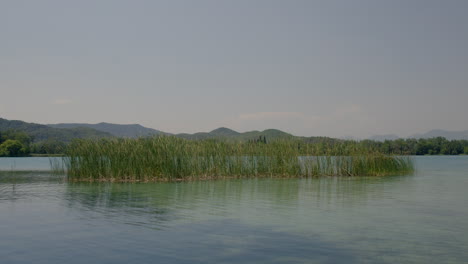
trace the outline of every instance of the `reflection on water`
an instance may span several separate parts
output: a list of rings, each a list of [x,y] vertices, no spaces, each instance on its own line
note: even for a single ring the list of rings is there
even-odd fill
[[[66,203],[66,207],[74,208],[83,214],[83,217],[93,218],[94,217],[104,217],[109,221],[132,225],[145,226],[159,229],[163,227],[164,222],[169,221],[173,219],[170,209],[164,199],[159,199],[158,196],[151,195],[152,191],[146,192],[147,188],[143,185],[127,184],[103,184],[81,183],[70,183],[66,185],[66,190],[63,201]]]
[[[59,183],[63,183],[65,179],[63,175],[52,175],[47,172],[38,172],[28,171],[22,172],[16,171],[8,172],[0,171],[0,201],[5,201],[5,202],[24,199],[31,199],[35,197],[42,198],[54,193],[58,194],[56,189],[52,192],[46,190],[51,188],[51,184],[56,185]]]
[[[413,176],[350,178],[329,177],[309,179],[253,179],[139,184],[117,183],[67,183],[63,176],[37,172],[0,172],[0,255],[5,263],[79,263],[88,262],[111,263],[276,263],[462,263],[468,261],[468,216],[466,188],[468,184],[468,157],[448,158],[417,158],[418,173]]]
[[[402,177],[372,178],[331,178],[299,179],[253,179],[185,182],[179,183],[145,183],[141,184],[119,183],[69,183],[65,185],[65,191],[63,199],[67,207],[75,207],[83,212],[101,213],[114,221],[158,228],[164,227],[164,221],[195,221],[219,218],[246,217],[251,220],[256,218],[257,212],[273,212],[288,217],[292,211],[297,211],[301,214],[307,213],[312,205],[317,210],[329,210],[335,208],[351,208],[355,206],[362,206],[368,202],[381,199],[386,196],[386,189],[397,183],[406,184],[411,184],[408,178]],[[260,225],[263,220],[257,219]],[[135,223],[130,222],[136,217]]]

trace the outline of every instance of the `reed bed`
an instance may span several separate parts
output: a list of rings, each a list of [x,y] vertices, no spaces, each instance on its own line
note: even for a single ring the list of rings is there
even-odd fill
[[[171,137],[156,137],[152,138],[124,139],[80,140],[74,141],[69,147],[63,162],[69,178],[76,181],[122,181],[126,182],[169,181],[241,177],[301,177],[324,176],[379,176],[411,173],[413,169],[413,164],[411,159],[407,157],[388,156],[369,150],[358,149],[353,146],[344,146],[337,144],[327,147],[314,145],[292,140],[278,140],[267,144],[259,143],[234,143],[212,140],[194,141]]]

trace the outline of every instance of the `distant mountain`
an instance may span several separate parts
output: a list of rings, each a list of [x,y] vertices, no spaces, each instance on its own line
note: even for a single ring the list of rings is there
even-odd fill
[[[423,134],[416,134],[410,137],[411,138],[426,138],[443,137],[449,140],[468,140],[468,130],[460,131],[450,131],[438,129],[435,129]]]
[[[215,139],[230,141],[246,141],[259,139],[264,137],[268,141],[280,139],[296,138],[309,142],[329,142],[339,140],[337,139],[322,137],[297,137],[288,133],[275,129],[269,129],[262,131],[250,131],[241,133],[225,127],[221,127],[208,132],[200,132],[192,134],[186,133],[172,134],[150,128],[144,127],[138,124],[132,124],[128,125],[107,123],[103,122],[97,124],[81,123],[64,123],[43,125],[15,120],[12,121],[0,118],[0,131],[8,130],[10,129],[23,131],[32,136],[34,141],[37,142],[52,139],[65,142],[68,142],[75,138],[92,138],[117,137],[126,137],[133,138],[145,136],[172,135],[178,137],[192,140]]]
[[[191,134],[187,133],[174,134],[178,137],[192,140],[215,139],[234,141],[244,141],[257,139],[261,136],[266,138],[268,140],[273,140],[283,138],[293,138],[294,136],[288,133],[275,129],[269,129],[262,131],[252,131],[241,133],[225,127],[221,127],[208,132],[199,132]],[[69,129],[88,128],[103,132],[105,132],[117,137],[125,137],[134,138],[143,136],[164,135],[171,135],[171,134],[142,126],[138,124],[126,125],[106,123],[102,122],[97,124],[79,123],[70,123],[50,124],[46,126],[54,128]]]
[[[96,138],[111,137],[112,135],[108,133],[100,131],[90,128],[83,127],[71,128],[55,128],[44,125],[33,123],[28,123],[23,121],[15,120],[9,120],[0,118],[0,131],[15,130],[24,132],[31,136],[34,142],[39,142],[47,140],[55,140],[64,142],[68,142],[75,138]]]
[[[231,141],[241,141],[256,140],[261,136],[266,138],[266,140],[273,140],[290,138],[294,138],[295,136],[285,132],[275,129],[269,129],[262,131],[251,131],[242,133],[226,128],[222,127],[209,132],[200,132],[192,134],[185,133],[177,134],[175,136],[187,139],[197,140],[204,139],[217,139]]]
[[[115,124],[102,122],[97,124],[79,123],[70,123],[50,124],[47,126],[57,128],[78,128],[80,127],[85,128],[89,128],[108,133],[114,136],[119,137],[124,137],[133,138],[145,136],[162,135],[169,135],[167,133],[157,130],[150,128],[144,127],[138,124]]]
[[[387,134],[383,135],[375,135],[369,138],[370,140],[379,141],[391,140],[395,140],[401,138],[397,135],[393,134]]]
[[[175,136],[186,139],[196,140],[211,139],[233,139],[239,136],[241,133],[238,132],[224,127],[220,127],[220,128],[213,130],[210,132],[198,132],[193,134],[185,133],[176,134]]]
[[[221,127],[208,132],[200,132],[191,134],[187,133],[173,134],[135,124],[126,125],[106,123],[91,124],[85,123],[66,123],[46,125],[31,123],[15,120],[8,120],[0,118],[0,131],[11,129],[23,131],[33,137],[35,142],[51,139],[68,142],[75,138],[84,138],[125,137],[134,138],[144,136],[172,135],[182,138],[194,140],[213,139],[232,141],[246,141],[259,139],[259,137],[266,137],[267,141],[279,139],[295,138],[303,140],[307,142],[332,142],[345,140],[325,137],[298,137],[277,129],[269,129],[262,131],[250,131],[241,133],[225,127]],[[449,140],[468,140],[468,130],[460,131],[450,131],[438,129],[421,134],[416,134],[408,138],[426,138],[443,137]],[[375,141],[394,140],[401,138],[394,134],[385,134],[383,135],[376,135],[368,138]]]
[[[241,134],[241,133],[238,132],[228,128],[222,127],[219,128],[214,130],[208,133],[212,135],[223,136],[229,136],[227,137],[237,136]]]

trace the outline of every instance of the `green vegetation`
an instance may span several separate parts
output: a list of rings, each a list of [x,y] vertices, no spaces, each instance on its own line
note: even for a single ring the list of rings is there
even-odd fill
[[[85,181],[161,181],[222,178],[227,177],[291,177],[330,176],[350,176],[361,175],[378,176],[408,173],[413,171],[412,159],[405,157],[394,157],[363,149],[359,144],[350,144],[346,143],[330,145],[318,144],[308,144],[298,140],[279,140],[267,143],[260,142],[231,143],[226,141],[208,140],[191,141],[174,137],[156,137],[152,138],[87,140],[76,140],[68,148],[64,162],[70,180]]]
[[[298,139],[301,137],[296,137],[288,133],[275,129],[269,129],[262,131],[252,131],[241,133],[235,131],[227,128],[222,127],[209,132],[202,132],[191,134],[181,133],[174,136],[181,138],[193,140],[197,140],[214,139],[233,142],[237,142],[241,141],[243,142],[256,139],[260,137],[260,136],[265,137],[271,140],[286,139],[291,139],[295,138]]]
[[[51,155],[56,154],[63,154],[67,145],[74,139],[79,138],[96,138],[113,137],[108,133],[99,131],[89,128],[83,127],[68,129],[53,128],[43,125],[14,120],[8,120],[0,118],[0,144],[4,143],[3,147],[0,147],[0,156],[27,156],[31,154]]]
[[[0,132],[11,131],[20,131],[26,133],[32,140],[31,142],[39,143],[45,141],[50,140],[67,143],[71,141],[76,138],[96,138],[111,137],[112,135],[104,132],[89,128],[84,127],[80,127],[68,129],[54,128],[44,125],[32,123],[29,123],[17,120],[7,120],[0,117]]]
[[[334,149],[336,145],[342,148],[359,148],[363,153],[376,152],[391,155],[451,155],[468,154],[468,140],[448,140],[442,137],[438,137],[426,139],[402,139],[379,141],[369,140],[357,141],[346,140],[324,137],[297,137],[279,130],[273,129],[240,133],[227,128],[219,128],[209,132],[190,134],[178,134],[173,136],[190,140],[216,140],[235,144],[254,143],[269,143],[280,140],[297,141],[303,144],[311,144],[320,153],[324,152],[325,155],[336,155],[332,153],[325,153],[327,149]],[[56,155],[65,153],[67,147],[73,139],[89,139],[112,138],[114,134],[123,137],[136,137],[144,135],[161,135],[166,133],[156,130],[143,127],[139,125],[124,125],[101,123],[93,125],[89,124],[58,124],[49,126],[14,120],[8,120],[0,118],[0,144],[9,139],[10,141],[0,148],[0,156]],[[436,131],[431,134],[440,133],[440,131]]]
[[[124,137],[135,138],[139,137],[159,135],[164,135],[168,133],[157,130],[149,128],[144,127],[138,124],[114,124],[102,122],[97,124],[79,123],[72,123],[50,124],[48,125],[49,127],[58,128],[74,129],[75,128],[88,128],[93,129],[99,131],[105,132],[117,137]]]
[[[406,139],[388,140],[381,142],[366,140],[359,142],[365,147],[374,149],[380,152],[388,154],[405,155],[453,155],[468,154],[468,140],[448,140],[442,137],[435,137],[437,138],[421,139]]]
[[[64,154],[68,143],[54,139],[50,139],[34,143],[32,137],[26,133],[21,131],[13,130],[8,130],[4,131],[0,131],[0,157],[21,157],[33,155],[38,155],[47,156],[60,154]]]
[[[41,156],[48,155],[48,156],[59,155],[65,153],[67,147],[67,143],[60,141],[52,139],[47,140],[32,144],[31,149],[31,154],[36,155],[43,155]]]
[[[0,132],[0,157],[17,157],[29,155],[31,139],[26,133],[9,130],[9,131]]]

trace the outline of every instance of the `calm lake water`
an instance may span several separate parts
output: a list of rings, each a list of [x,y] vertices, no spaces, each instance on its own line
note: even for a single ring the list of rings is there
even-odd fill
[[[417,171],[415,175],[371,178],[264,179],[226,180],[198,182],[129,184],[68,183],[62,175],[54,175],[45,171],[49,166],[49,158],[0,158],[0,201],[0,262],[5,263],[404,263],[468,263],[468,156],[452,157],[415,157]]]

